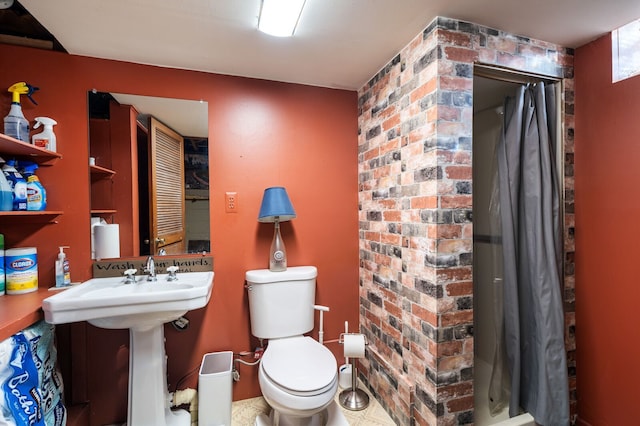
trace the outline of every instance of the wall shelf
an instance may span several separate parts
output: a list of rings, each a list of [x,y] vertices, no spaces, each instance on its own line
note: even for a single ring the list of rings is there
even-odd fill
[[[117,212],[117,210],[113,209],[91,209],[91,211],[90,211],[92,215],[107,215],[116,214]]]
[[[15,295],[7,295],[0,297],[0,341],[5,339],[35,323],[45,317],[41,308],[42,300],[54,294],[46,288],[39,287],[37,291]]]
[[[26,211],[0,211],[0,217],[17,217],[40,216],[58,216],[64,213],[61,211],[44,210],[40,211]]]
[[[90,165],[90,171],[92,179],[96,179],[111,178],[116,174],[116,171],[100,166],[94,165]]]
[[[0,134],[0,152],[5,160],[13,156],[23,157],[35,162],[40,165],[50,165],[54,163],[62,157],[60,154],[34,146],[1,133]]]
[[[25,224],[54,224],[59,222],[55,219],[64,213],[61,211],[46,211],[0,211],[0,222],[4,224],[4,225],[11,224],[18,222]]]

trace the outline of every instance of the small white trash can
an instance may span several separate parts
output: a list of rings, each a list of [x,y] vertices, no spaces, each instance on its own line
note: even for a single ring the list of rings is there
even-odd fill
[[[204,354],[199,373],[198,390],[198,426],[231,426],[232,400],[232,384],[233,352],[229,351]]]

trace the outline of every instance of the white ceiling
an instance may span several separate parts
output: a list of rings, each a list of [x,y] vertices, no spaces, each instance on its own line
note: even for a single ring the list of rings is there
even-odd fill
[[[261,0],[20,0],[23,5],[53,34],[69,53],[74,54],[162,66],[353,90],[359,89],[437,16],[451,17],[570,47],[578,47],[640,16],[640,0],[307,0],[295,36],[291,38],[276,38],[259,32],[256,27]]]
[[[208,106],[207,102],[194,101],[179,99],[142,96],[129,94],[111,93],[112,96],[121,104],[134,106],[139,114],[146,115],[151,115],[171,128],[183,136],[198,137],[208,138]]]

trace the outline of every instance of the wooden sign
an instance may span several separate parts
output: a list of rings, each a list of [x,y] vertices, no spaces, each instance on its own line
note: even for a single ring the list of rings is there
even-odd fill
[[[179,266],[178,274],[181,272],[200,272],[213,271],[213,257],[210,255],[196,255],[168,256],[154,256],[155,267],[157,275],[166,273],[166,268],[170,266]],[[99,278],[121,276],[128,269],[137,269],[136,275],[147,275],[144,271],[147,257],[137,257],[135,258],[121,258],[109,260],[95,261],[93,264],[93,278]]]

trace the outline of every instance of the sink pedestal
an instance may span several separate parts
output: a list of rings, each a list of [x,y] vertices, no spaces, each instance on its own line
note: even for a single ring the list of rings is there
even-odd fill
[[[127,425],[132,426],[191,426],[191,417],[188,411],[182,410],[170,411],[169,395],[166,381],[167,361],[164,334],[164,324],[150,326],[130,327],[130,339],[128,408]]]

